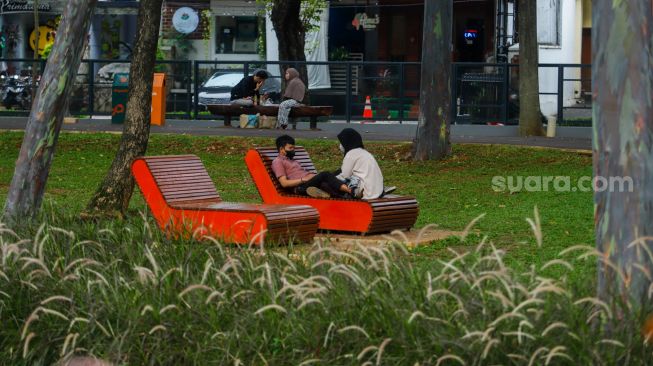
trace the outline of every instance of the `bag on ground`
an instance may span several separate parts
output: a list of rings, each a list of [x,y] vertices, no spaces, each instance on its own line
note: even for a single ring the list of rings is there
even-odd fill
[[[277,118],[272,116],[265,116],[265,115],[260,117],[259,124],[259,128],[264,129],[272,129],[276,127],[277,122]]]
[[[253,115],[241,114],[240,117],[240,127],[243,128],[256,128],[258,124],[258,113],[257,115]]]

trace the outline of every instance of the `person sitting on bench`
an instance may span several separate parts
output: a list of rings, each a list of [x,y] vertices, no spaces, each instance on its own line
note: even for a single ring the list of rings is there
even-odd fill
[[[298,161],[293,160],[294,154],[295,142],[294,138],[288,135],[281,135],[276,140],[276,144],[279,154],[273,161],[271,165],[272,170],[282,187],[288,189],[292,188],[295,194],[306,195],[316,198],[345,197],[351,197],[351,190],[331,172],[321,172],[317,174],[311,173],[305,170]]]
[[[301,105],[305,95],[306,86],[301,79],[298,71],[293,68],[288,68],[285,73],[285,77],[287,84],[285,91],[283,95],[284,101],[279,106],[278,115],[277,120],[278,124],[277,128],[287,129],[288,124],[288,120],[291,109],[293,107]]]
[[[246,106],[251,106],[256,105],[258,98],[259,100],[260,95],[259,91],[268,77],[268,73],[264,70],[258,70],[251,76],[246,76],[237,84],[231,89],[231,104]]]
[[[380,168],[373,155],[364,149],[362,137],[357,131],[351,128],[344,128],[337,136],[340,143],[339,147],[344,156],[341,169],[337,178],[347,183],[348,187],[355,198],[361,198],[366,200],[379,198],[386,194],[390,193],[396,189],[396,187],[384,187],[384,179]]]

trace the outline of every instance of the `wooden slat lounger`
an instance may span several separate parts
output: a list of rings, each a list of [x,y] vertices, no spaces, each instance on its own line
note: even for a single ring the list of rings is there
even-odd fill
[[[414,224],[418,215],[418,204],[414,197],[394,195],[388,195],[378,199],[366,200],[330,198],[326,199],[295,195],[283,189],[273,173],[271,167],[272,161],[278,154],[277,148],[257,148],[249,151],[245,158],[248,169],[264,202],[279,204],[300,204],[313,206],[320,212],[320,220],[319,229],[324,230],[355,232],[363,234],[371,234],[391,231],[397,229],[410,229]],[[301,147],[296,147],[294,160],[298,161],[307,171],[316,172],[314,165],[308,153]]]
[[[317,230],[319,218],[318,211],[308,205],[288,205],[233,203],[223,202],[218,193],[201,160],[196,155],[181,155],[177,156],[153,156],[137,158],[132,165],[132,172],[143,195],[161,229],[169,233],[185,235],[189,233],[197,236],[208,235],[227,243],[244,244],[266,242],[311,242]]]

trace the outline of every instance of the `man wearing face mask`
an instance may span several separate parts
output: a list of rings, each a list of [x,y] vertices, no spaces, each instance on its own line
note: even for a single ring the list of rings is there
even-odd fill
[[[299,162],[294,160],[295,150],[295,142],[294,138],[288,135],[281,135],[276,140],[276,144],[279,154],[273,161],[271,167],[281,186],[287,189],[292,189],[295,194],[306,195],[317,198],[344,197],[352,193],[348,186],[341,181],[331,172],[323,172],[316,174],[308,172],[301,166]]]

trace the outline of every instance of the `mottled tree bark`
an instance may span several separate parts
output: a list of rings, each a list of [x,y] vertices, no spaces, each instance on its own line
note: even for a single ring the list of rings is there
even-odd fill
[[[131,165],[134,159],[145,154],[148,142],[150,127],[153,76],[161,16],[162,0],[141,0],[138,15],[138,29],[132,56],[130,71],[129,92],[125,120],[120,145],[113,162],[103,181],[87,206],[87,214],[112,216],[121,215],[127,210],[134,187],[134,180],[131,174]]]
[[[593,61],[592,73],[594,138],[593,143],[593,163],[597,186],[595,192],[596,247],[603,255],[599,262],[598,275],[598,296],[613,306],[618,296],[632,304],[640,305],[652,303],[649,288],[653,271],[653,240],[653,107],[651,91],[653,87],[653,75],[651,71],[653,46],[653,4],[649,1],[593,2],[593,22],[592,39]],[[632,188],[626,183],[622,191],[617,183],[612,189],[603,189],[603,181],[622,177],[632,179]]]
[[[279,61],[301,61],[306,61],[305,51],[305,44],[306,28],[301,19],[301,0],[273,0],[270,16],[278,40],[279,54]],[[307,68],[304,63],[303,65],[297,65],[297,69],[306,86],[308,86],[308,77]],[[281,64],[282,77],[285,73],[285,70],[289,67],[294,67],[291,62],[287,64]],[[305,102],[308,102],[308,88],[306,88]],[[285,79],[283,79],[284,90],[285,88]]]
[[[451,153],[450,139],[451,107],[451,89],[450,85],[451,61],[452,23],[453,4],[451,0],[426,0],[424,11],[423,42],[421,72],[420,108],[416,138],[413,148],[415,160],[442,159]]]
[[[518,5],[519,59],[519,100],[520,104],[519,121],[519,131],[521,136],[540,136],[544,135],[541,117],[539,94],[538,66],[539,60],[538,53],[539,49],[537,37],[537,2],[534,0],[519,0]]]
[[[81,59],[85,45],[91,19],[97,0],[68,0],[64,8],[56,39],[32,106],[19,156],[16,163],[15,171],[9,190],[4,212],[6,220],[14,222],[24,218],[33,218],[40,209],[47,180],[59,133],[63,120],[65,109]]]

